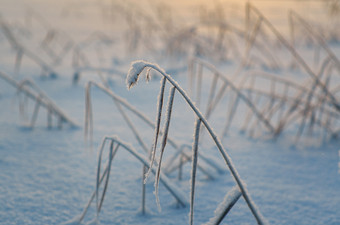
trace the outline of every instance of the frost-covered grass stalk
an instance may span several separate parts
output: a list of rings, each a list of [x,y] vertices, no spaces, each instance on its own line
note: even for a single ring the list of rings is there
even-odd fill
[[[167,141],[168,134],[171,116],[175,92],[175,87],[171,87],[171,90],[170,90],[168,102],[166,114],[166,119],[163,130],[162,142],[161,145],[160,154],[158,162],[158,167],[156,175],[155,190],[156,199],[158,207],[160,210],[160,205],[158,196],[158,192],[159,180],[161,169],[162,159],[164,151]],[[152,164],[151,163],[150,168],[152,167]]]
[[[326,95],[328,99],[337,111],[340,111],[340,104],[338,100],[330,90],[326,87],[325,83],[320,80],[315,72],[310,68],[306,62],[297,51],[283,36],[272,24],[260,11],[251,4],[248,2],[246,5],[248,14],[249,13],[253,13],[257,15],[257,17],[261,19],[262,23],[266,25],[276,37],[282,45],[286,47],[286,48],[292,55],[296,61],[305,71],[321,90]],[[247,17],[249,19],[250,19],[248,15]]]
[[[155,129],[156,126],[154,122],[150,119],[143,113],[125,99],[120,96],[113,91],[102,84],[93,81],[89,81],[86,86],[85,103],[86,103],[85,112],[85,138],[90,138],[88,137],[93,131],[93,121],[92,116],[93,107],[92,109],[91,91],[90,91],[93,86],[99,89],[109,96],[117,107],[118,111],[121,113],[123,118],[128,126],[134,134],[138,142],[144,151],[149,150],[149,149],[141,137],[140,133],[132,120],[131,116],[127,115],[126,111],[130,112],[152,129]],[[170,137],[168,137],[167,140],[172,147],[178,151],[180,150],[180,146],[177,141]],[[158,132],[162,135],[162,130]]]
[[[297,133],[295,142],[297,142],[300,137],[301,136],[305,126],[306,119],[311,116],[313,117],[314,116],[316,111],[320,109],[320,107],[316,106],[312,103],[313,98],[315,98],[316,86],[316,82],[312,82],[310,90],[307,93],[306,101],[305,101],[303,110],[302,111],[302,120],[298,129],[298,133]],[[329,65],[330,59],[330,57],[327,57],[325,61],[322,64],[320,70],[317,75],[321,80],[323,75],[326,75],[326,80],[331,76],[328,76],[324,73],[325,68]],[[313,127],[315,120],[316,119],[312,119],[311,122]],[[321,105],[320,99],[317,105]],[[326,86],[327,84],[329,82],[326,82]],[[285,119],[288,120],[288,118]]]
[[[76,43],[73,48],[73,52],[72,65],[74,69],[73,78],[73,84],[77,84],[85,72],[86,73],[97,74],[103,83],[108,87],[108,82],[110,77],[114,76],[125,77],[125,73],[122,72],[115,68],[106,67],[100,66],[94,66],[90,61],[86,52],[87,48],[94,47],[98,57],[98,62],[102,61],[102,54],[100,46],[106,48],[113,44],[114,42],[111,37],[100,31],[95,31],[88,35],[90,36],[85,37],[83,41]]]
[[[89,200],[84,209],[82,213],[78,216],[64,224],[68,224],[81,223],[84,219],[93,201],[95,200],[96,208],[96,216],[95,221],[99,223],[99,215],[105,197],[110,175],[110,169],[111,169],[114,157],[119,149],[127,151],[132,156],[149,169],[149,165],[150,166],[148,157],[142,154],[137,152],[130,144],[121,140],[116,136],[105,136],[102,141],[98,149],[98,163],[95,189],[91,195]],[[159,177],[160,181],[174,198],[176,199],[181,206],[185,206],[189,205],[189,201],[187,199],[185,195],[166,175],[161,172]],[[103,154],[105,147],[106,143],[110,144],[108,158],[106,165],[103,168],[104,168],[102,173],[102,168]],[[100,195],[100,188],[103,182],[105,181],[104,185],[103,190]],[[151,173],[156,174],[157,170],[153,168]]]
[[[325,50],[330,58],[334,63],[338,71],[340,71],[340,61],[336,55],[328,45],[324,38],[323,38],[322,34],[315,29],[313,29],[311,25],[296,12],[294,10],[290,10],[289,12],[290,30],[292,39],[292,43],[293,47],[295,43],[294,40],[295,40],[294,33],[294,28],[296,24],[298,24],[302,26],[303,30],[307,32],[312,38],[316,40],[319,45]]]
[[[45,18],[32,8],[29,8],[27,11],[25,21],[25,27],[29,29],[37,25],[41,27],[45,31],[41,31],[41,33],[44,33],[44,37],[41,41],[40,45],[42,50],[53,60],[53,65],[60,65],[65,57],[64,56],[72,49],[74,45],[74,41],[72,39],[68,34],[63,32],[55,27],[51,26],[51,25]],[[32,25],[35,21],[36,25]]]
[[[258,134],[258,131],[269,133],[271,136],[276,137],[293,124],[297,124],[300,128],[297,132],[296,141],[301,134],[305,125],[305,120],[309,119],[310,127],[317,125],[320,131],[325,130],[332,137],[336,137],[336,131],[331,129],[336,127],[339,122],[337,110],[333,106],[331,102],[327,101],[328,97],[321,89],[317,88],[317,82],[314,80],[310,80],[301,85],[292,81],[264,71],[252,70],[248,71],[239,83],[239,85],[234,84],[224,76],[212,65],[198,58],[192,58],[189,64],[192,67],[197,64],[201,64],[211,72],[213,76],[211,82],[205,115],[208,120],[209,118],[223,97],[228,93],[230,105],[227,107],[226,120],[221,137],[223,138],[227,133],[239,106],[244,103],[247,107],[247,112],[241,130],[246,131],[253,137]],[[330,78],[330,74],[327,70],[331,65],[331,60],[328,56],[322,64],[317,75],[320,80],[324,80],[325,85],[329,83],[325,82]],[[325,116],[321,115],[321,105],[327,105]],[[330,115],[332,123],[327,123],[326,118]],[[270,83],[264,87],[254,84],[263,84]],[[216,87],[216,82],[221,83],[220,88]],[[201,75],[189,74],[192,77]],[[328,88],[333,94],[335,92]],[[314,115],[320,115],[318,118]],[[227,92],[228,87],[230,91]],[[325,98],[327,103],[325,104]]]
[[[27,98],[34,100],[35,104],[30,124],[28,126],[33,127],[36,121],[40,107],[44,107],[46,109],[48,116],[47,127],[51,128],[51,118],[53,114],[59,121],[58,127],[61,128],[63,121],[75,128],[80,126],[75,122],[62,111],[53,100],[48,97],[47,94],[42,91],[33,81],[28,79],[18,82],[5,73],[0,71],[0,78],[4,80],[11,85],[17,89],[17,94],[23,94],[27,100]],[[20,113],[24,113],[24,106],[19,102],[19,107]]]
[[[130,112],[152,129],[156,128],[155,124],[145,115],[142,112],[138,110],[132,105],[115,93],[110,89],[102,84],[91,81],[86,84],[86,93],[85,97],[86,101],[85,118],[85,140],[90,139],[92,147],[93,125],[93,118],[91,96],[91,87],[96,87],[112,98],[113,102],[116,107],[129,128],[132,132],[135,138],[144,152],[151,157],[150,153],[150,149],[143,139],[141,135],[145,131],[145,127],[141,133],[137,128],[134,124],[132,117],[128,115],[126,111]],[[162,143],[166,144],[167,142],[178,152],[180,152],[179,146],[174,139],[168,137],[167,130],[163,129],[163,131],[158,130],[160,134],[165,134],[167,135],[163,135],[163,141]],[[145,185],[144,181],[146,176],[145,166],[143,166],[142,199],[142,212],[146,211],[145,210]],[[172,95],[169,96],[170,100],[169,105],[173,100],[174,90]],[[169,111],[173,106],[168,106]],[[149,173],[151,170],[147,166]],[[170,116],[169,112],[166,114]],[[157,172],[158,176],[161,174]]]
[[[192,162],[191,181],[191,185],[190,204],[189,223],[191,225],[193,224],[194,212],[194,204],[195,190],[196,172],[197,168],[198,152],[199,137],[201,121],[200,119],[197,119],[195,124],[194,139],[192,149]]]
[[[126,76],[125,75],[125,73],[113,68],[98,67],[90,66],[73,66],[75,67],[75,71],[73,75],[73,84],[77,84],[83,75],[85,73],[89,73],[94,74],[92,73],[97,73],[103,84],[108,87],[108,83],[109,79],[107,79],[115,76],[122,77]],[[100,74],[107,74],[108,76],[106,78]]]
[[[93,121],[92,110],[91,91],[91,84],[90,82],[86,85],[85,90],[85,119],[84,134],[85,140],[86,142],[89,135],[89,139],[91,148],[92,148],[93,138]]]
[[[30,50],[21,43],[18,40],[12,31],[9,25],[8,24],[0,14],[0,28],[5,36],[5,37],[11,45],[17,52],[17,53],[15,61],[15,67],[14,69],[16,74],[20,72],[19,71],[21,63],[23,56],[25,56],[29,58],[39,65],[44,73],[42,75],[46,76],[46,72],[50,78],[56,78],[57,74],[53,68],[52,66],[47,63],[41,58],[36,54]]]
[[[211,93],[209,98],[208,105],[206,111],[206,118],[208,118],[215,109],[218,103],[222,98],[224,96],[228,86],[230,89],[236,96],[237,101],[233,105],[228,115],[229,119],[226,121],[231,121],[235,112],[237,105],[240,100],[248,107],[257,118],[259,120],[262,122],[269,132],[273,133],[275,129],[271,122],[263,114],[259,109],[259,107],[255,104],[229,79],[224,75],[217,70],[214,65],[211,64],[198,58],[192,58],[192,63],[200,65],[205,68],[212,72],[214,76],[211,87],[212,88],[216,89],[216,84],[213,83],[217,82],[221,82],[221,86],[219,89],[217,94],[215,95],[213,90],[208,91]],[[230,126],[230,123],[227,123],[227,126]],[[215,79],[218,79],[218,81],[215,81]],[[215,78],[216,75],[218,78]]]
[[[161,117],[163,104],[164,93],[166,81],[167,80],[163,77],[161,81],[161,86],[160,91],[158,97],[157,111],[156,118],[156,127],[155,127],[153,143],[152,148],[150,155],[151,160],[149,169],[146,174],[144,182],[146,183],[146,182],[151,170],[154,163],[156,152],[157,145],[159,132],[160,128]],[[140,65],[137,65],[138,69],[139,69]],[[139,74],[141,72],[140,70]],[[135,82],[137,81],[136,79]],[[130,85],[129,88],[131,87]]]
[[[105,140],[103,140],[99,150],[98,153],[99,153],[98,162],[97,172],[96,187],[96,205],[97,207],[96,216],[98,220],[99,213],[101,209],[104,199],[108,185],[110,174],[112,162],[114,156],[118,150],[119,146],[119,142],[115,148],[114,147],[114,143],[115,142],[111,141],[109,151],[108,162],[106,167],[107,169],[106,175],[102,177],[105,177],[105,182],[101,197],[99,202],[99,186],[101,182],[101,166],[103,150],[104,150]]]
[[[139,77],[143,70],[147,68],[151,68],[155,70],[161,74],[166,80],[168,82],[173,86],[174,86],[194,112],[198,118],[204,125],[210,135],[214,141],[225,162],[236,182],[239,187],[246,202],[258,223],[259,224],[265,224],[263,217],[255,205],[250,196],[247,190],[236,169],[234,166],[230,157],[222,145],[221,142],[203,115],[195,105],[183,89],[179,85],[170,75],[166,74],[164,70],[159,67],[158,65],[140,60],[131,63],[131,66],[128,72],[126,80],[127,87],[130,88],[137,83]]]
[[[214,213],[215,214],[214,217],[212,217],[206,225],[217,225],[221,223],[224,218],[228,213],[241,196],[242,194],[239,189],[238,186],[235,186],[226,194],[223,200],[216,209]]]
[[[177,152],[168,158],[164,165],[165,173],[169,174],[178,169],[179,177],[178,179],[181,180],[181,175],[182,171],[181,170],[183,166],[186,162],[191,162],[192,160],[191,154],[192,146],[188,144],[184,144],[180,146],[180,151]],[[224,173],[226,168],[222,168],[215,160],[209,158],[200,152],[198,152],[198,157],[200,158],[200,162],[198,162],[197,167],[201,172],[207,176],[207,178],[212,180],[216,178],[216,175],[211,171],[213,170],[220,174]],[[204,164],[200,163],[203,162]]]

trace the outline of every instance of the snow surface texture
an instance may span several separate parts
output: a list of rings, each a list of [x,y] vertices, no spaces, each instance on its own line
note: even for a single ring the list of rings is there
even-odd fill
[[[0,224],[63,224],[81,213],[95,187],[97,160],[97,152],[85,148],[83,129],[46,129],[46,112],[40,112],[34,129],[24,127],[18,109],[18,99],[14,97],[17,91],[1,80],[0,89]],[[275,141],[266,141],[253,139],[241,134],[231,127],[229,134],[223,143],[227,148],[240,175],[247,184],[247,188],[262,213],[271,224],[325,224],[334,225],[340,223],[340,207],[339,140],[334,140],[317,145],[311,144],[306,147],[291,147],[289,133],[280,137]],[[120,151],[112,166],[110,182],[99,218],[100,224],[188,224],[189,207],[181,208],[161,184],[159,188],[159,197],[162,211],[158,212],[154,194],[153,175],[148,179],[146,186],[147,215],[141,215],[141,165],[128,154]],[[101,78],[90,73],[83,76],[78,85],[72,86],[72,54],[68,54],[57,68],[59,77],[54,80],[39,77],[41,69],[29,60],[23,59],[18,79],[31,78],[64,111],[79,124],[83,124],[85,104],[84,97],[84,87],[87,80],[94,79],[100,83]],[[82,41],[99,26],[103,30],[111,29],[118,24],[103,24],[101,15],[110,16],[107,5],[94,5],[92,0],[73,5],[63,0],[64,8],[51,1],[36,1],[30,7],[40,13],[53,25],[66,31],[75,41]],[[154,53],[136,52],[136,55],[123,54],[124,41],[134,41],[120,37],[122,32],[116,32],[115,43],[121,43],[112,47],[103,47],[102,42],[97,42],[94,46],[100,46],[99,50],[87,44],[91,65],[119,66],[119,71],[128,71],[130,62],[140,58],[154,62],[167,68],[173,68],[171,73],[182,86],[186,81],[185,75],[187,71],[178,69],[177,62],[175,66]],[[199,170],[196,179],[194,224],[205,224],[214,216],[216,208],[235,184],[228,173],[215,175],[217,179],[209,180]],[[104,135],[117,135],[134,146],[138,146],[109,97],[94,89],[92,93],[93,117],[94,121],[93,146],[98,146]],[[132,89],[128,92],[124,83],[124,78],[114,77],[110,86],[118,93],[151,118],[155,118],[156,98],[159,88],[158,76],[154,76],[148,85],[141,82],[140,87]],[[27,11],[24,2],[3,0],[0,9],[2,16],[6,18],[22,36],[22,43],[28,43],[33,48],[41,43],[45,36],[38,36],[45,26],[34,22],[36,17],[32,16],[31,37],[21,25],[24,20]],[[183,102],[176,95],[169,134],[184,143],[191,143],[194,118]],[[222,224],[255,224],[255,220],[241,197],[225,218]],[[0,33],[0,69],[12,74],[16,55]],[[171,181],[176,181],[189,198],[190,164],[185,164],[183,170],[182,180],[177,182],[176,172],[170,174]],[[211,159],[219,158],[216,149],[212,149],[210,143],[203,143],[202,149]],[[136,126],[145,130],[145,142],[152,143],[152,130],[136,122]],[[220,66],[226,74],[234,72],[235,66],[231,63],[225,63]],[[334,52],[340,57],[340,49],[338,45],[333,45]],[[38,48],[37,53],[42,56],[46,53]],[[134,73],[141,71],[143,64],[140,64]],[[285,20],[278,18],[278,27]],[[302,48],[302,52],[309,53],[308,48]],[[94,205],[89,212],[95,215]],[[178,11],[187,11],[184,5]],[[95,217],[87,217],[86,222]],[[100,6],[103,11],[96,11]],[[216,160],[223,166],[223,161]],[[178,126],[184,129],[173,129]],[[218,129],[218,124],[213,125]]]

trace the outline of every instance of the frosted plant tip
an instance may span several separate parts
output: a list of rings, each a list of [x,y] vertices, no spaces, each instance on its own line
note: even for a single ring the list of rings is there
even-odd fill
[[[150,64],[142,60],[138,60],[133,62],[132,62],[126,78],[126,80],[127,88],[130,89],[138,80],[140,74],[147,65],[149,65]]]

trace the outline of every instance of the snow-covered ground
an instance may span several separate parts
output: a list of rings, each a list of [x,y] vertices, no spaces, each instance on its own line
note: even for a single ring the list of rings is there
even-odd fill
[[[139,152],[143,152],[110,97],[96,88],[91,89],[93,116],[93,149],[84,140],[85,102],[85,86],[89,80],[102,81],[94,72],[84,72],[77,84],[72,84],[74,69],[72,65],[74,55],[72,49],[55,68],[59,76],[55,79],[40,77],[41,69],[31,60],[24,58],[18,75],[14,75],[15,52],[0,29],[0,71],[10,74],[17,81],[30,78],[67,114],[79,124],[79,129],[64,124],[62,129],[46,127],[47,122],[46,111],[41,107],[34,128],[29,128],[26,121],[20,116],[18,91],[0,78],[0,224],[59,224],[66,223],[81,214],[96,186],[98,147],[104,135],[118,135],[122,141],[129,142]],[[157,96],[161,79],[155,72],[148,84],[142,77],[136,86],[127,91],[124,73],[126,75],[131,61],[141,58],[157,63],[172,75],[184,89],[188,91],[187,68],[187,57],[180,52],[168,56],[164,49],[158,49],[163,43],[150,23],[149,31],[136,29],[133,25],[138,25],[138,17],[153,12],[152,17],[159,18],[160,23],[166,24],[168,7],[159,5],[158,10],[163,10],[158,16],[155,10],[160,2],[146,1],[99,1],[15,1],[3,0],[0,4],[0,13],[24,45],[48,62],[52,61],[40,45],[46,34],[46,27],[54,27],[56,31],[64,31],[60,38],[62,44],[71,39],[80,46],[94,67],[114,68],[120,72],[109,82],[110,88],[144,113],[152,120],[156,117]],[[222,141],[256,205],[270,224],[320,224],[335,225],[340,223],[340,139],[321,140],[321,136],[302,137],[297,144],[293,141],[295,132],[288,130],[275,139],[253,138],[239,132],[240,120],[232,124],[230,132]],[[106,196],[99,218],[100,224],[188,224],[190,207],[181,208],[161,183],[159,195],[162,211],[158,211],[154,193],[154,178],[151,174],[146,185],[146,215],[141,214],[142,164],[125,151],[119,151],[113,162]],[[215,178],[209,180],[203,173],[198,172],[195,197],[194,224],[202,224],[208,222],[220,202],[235,183],[212,141],[205,132],[199,150],[225,169],[222,173],[212,172]],[[195,117],[181,97],[176,92],[172,120],[168,135],[181,143],[192,144]],[[208,3],[188,1],[171,1],[173,24],[183,21],[180,28],[186,28],[196,22],[197,13],[201,8],[196,5]],[[281,32],[287,33],[286,10],[292,5],[282,2],[265,5],[262,1],[253,1]],[[221,224],[257,224],[242,196]],[[189,200],[190,188],[190,162],[184,166],[182,181],[177,180],[177,171],[169,174],[172,182],[180,187]],[[307,2],[294,5],[299,13],[306,6],[309,10],[303,14],[307,19],[316,13],[322,22],[326,17],[320,6]],[[129,113],[135,125],[141,132],[145,142],[151,144],[154,131]],[[104,32],[112,42],[106,45],[99,42],[87,45],[85,40],[95,31]],[[238,64],[236,59],[213,62],[228,75],[233,73]],[[237,4],[235,0],[226,11],[235,13],[235,24],[239,23],[237,15],[244,14],[244,2]],[[92,204],[85,218],[85,223],[95,218],[95,204]],[[298,49],[304,56],[309,57],[308,62],[313,61],[308,46],[302,46]],[[212,126],[219,134],[224,123],[211,119]],[[339,44],[330,43],[332,50],[340,57]],[[131,9],[131,16],[136,22],[126,23],[129,14],[125,14],[125,9]],[[143,44],[134,42],[133,35],[140,35]],[[215,113],[213,118],[224,118],[224,111]],[[31,113],[35,106],[31,101],[27,110]],[[42,25],[40,16],[44,17],[49,26]],[[292,76],[302,77],[299,71],[292,71]],[[213,9],[218,3],[204,6],[208,9]],[[149,34],[153,39],[150,44],[146,40]],[[123,4],[123,9],[109,10]],[[165,159],[170,156],[166,148]],[[159,34],[164,40],[168,35]],[[142,11],[141,15],[134,15],[138,11]],[[167,104],[167,90],[164,104]]]

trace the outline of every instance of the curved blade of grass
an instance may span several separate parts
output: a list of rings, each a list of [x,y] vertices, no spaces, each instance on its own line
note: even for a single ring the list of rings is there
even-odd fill
[[[155,158],[156,151],[160,125],[162,110],[164,95],[165,86],[166,82],[166,78],[164,76],[161,81],[161,86],[160,91],[158,97],[158,101],[157,110],[158,112],[156,118],[156,122],[154,138],[154,142],[152,148],[152,152],[151,150],[150,154],[151,157],[150,166],[146,174],[144,181],[145,184],[151,171]]]
[[[110,148],[109,156],[109,160],[108,164],[105,169],[106,170],[107,170],[106,180],[105,182],[103,191],[101,199],[99,204],[99,208],[98,211],[100,212],[105,196],[108,185],[110,174],[111,167],[113,159],[120,146],[119,142],[114,149],[114,141],[111,141]]]
[[[170,90],[169,96],[167,109],[166,116],[166,120],[164,125],[163,132],[161,147],[159,160],[158,163],[158,167],[156,175],[155,186],[155,192],[157,205],[159,210],[161,210],[158,193],[159,182],[160,176],[161,164],[164,151],[166,145],[169,128],[170,123],[171,115],[173,104],[174,96],[176,88],[173,85]]]

